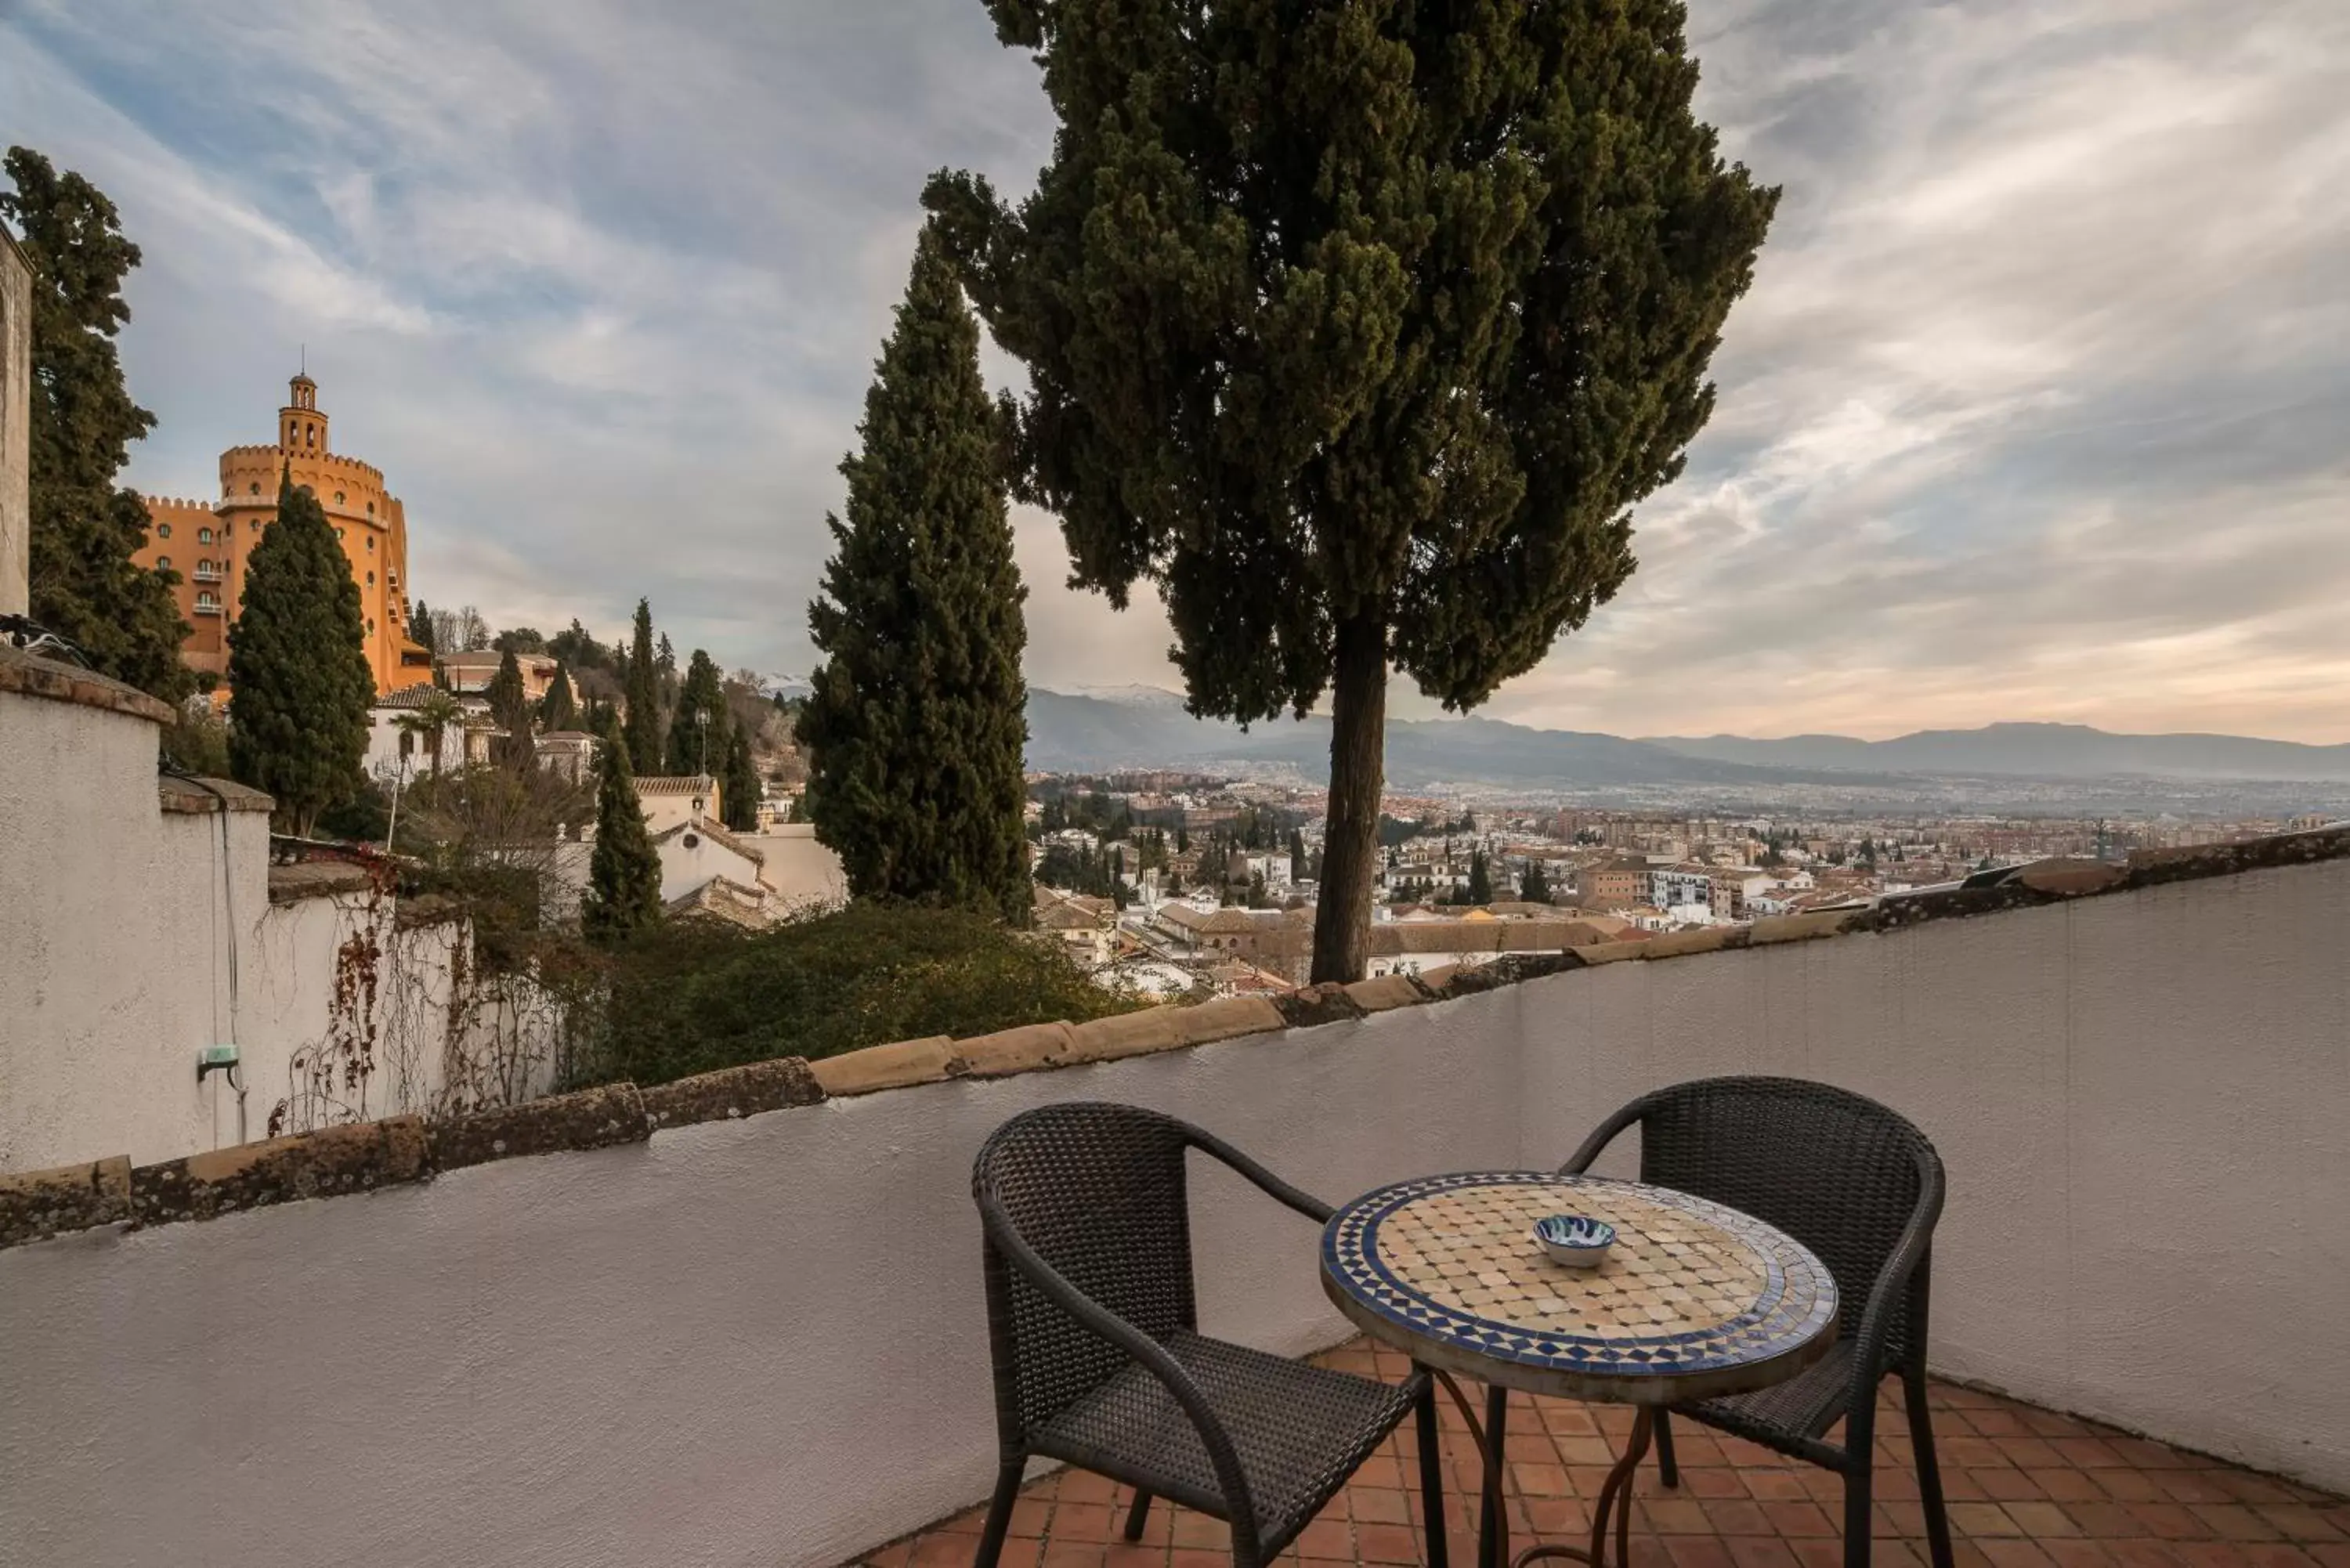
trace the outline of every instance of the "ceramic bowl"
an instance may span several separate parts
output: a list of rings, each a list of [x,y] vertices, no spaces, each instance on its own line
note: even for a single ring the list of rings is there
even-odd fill
[[[1552,1215],[1538,1220],[1534,1227],[1534,1236],[1549,1257],[1566,1267],[1593,1268],[1604,1262],[1617,1236],[1615,1227],[1604,1221],[1577,1215]]]

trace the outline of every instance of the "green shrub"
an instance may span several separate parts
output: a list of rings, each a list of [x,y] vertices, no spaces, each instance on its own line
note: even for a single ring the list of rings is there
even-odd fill
[[[624,1080],[650,1085],[711,1070],[786,1055],[822,1058],[877,1044],[941,1034],[967,1037],[1028,1023],[1085,1020],[1132,1009],[1137,1002],[1094,985],[1056,949],[980,915],[958,910],[859,902],[842,911],[804,918],[756,933],[695,920],[635,932],[597,957],[603,1004],[574,1042],[570,1086]]]

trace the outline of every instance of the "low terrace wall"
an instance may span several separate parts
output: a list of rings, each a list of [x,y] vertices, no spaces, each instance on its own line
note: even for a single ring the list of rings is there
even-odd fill
[[[641,1093],[626,1085],[438,1126],[389,1121],[132,1171],[120,1160],[0,1184],[0,1563],[827,1564],[983,1497],[992,1473],[993,1429],[969,1162],[984,1134],[1022,1107],[1076,1096],[1149,1104],[1211,1127],[1328,1199],[1433,1169],[1558,1162],[1615,1104],[1651,1085],[1719,1070],[1794,1071],[1875,1093],[1914,1116],[1942,1147],[1953,1181],[1937,1255],[1935,1358],[1941,1369],[2336,1489],[2350,1488],[2350,1366],[2331,1349],[2350,1256],[2350,859],[2343,834],[2108,879],[1922,901],[1853,919],[1804,918],[1638,945],[1636,958],[1547,960],[1559,973],[1387,979],[1274,1004],[1255,999],[747,1068]],[[1345,1336],[1316,1287],[1311,1226],[1228,1179],[1202,1174],[1196,1240],[1209,1331],[1294,1353]]]

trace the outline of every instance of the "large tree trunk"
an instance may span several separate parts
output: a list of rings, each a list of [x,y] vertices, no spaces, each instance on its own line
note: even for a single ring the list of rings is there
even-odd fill
[[[1364,613],[1341,623],[1336,630],[1329,792],[1322,880],[1319,888],[1311,981],[1352,982],[1365,976],[1378,846],[1378,825],[1383,789],[1384,708],[1386,680],[1384,618]]]

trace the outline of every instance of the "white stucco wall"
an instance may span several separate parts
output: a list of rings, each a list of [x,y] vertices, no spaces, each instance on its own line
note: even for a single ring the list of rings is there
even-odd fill
[[[649,1146],[496,1162],[411,1188],[120,1235],[90,1233],[0,1251],[0,1564],[505,1564],[527,1568],[827,1564],[983,1496],[993,1476],[992,1403],[968,1168],[983,1137],[1014,1111],[1051,1099],[1088,1096],[1149,1104],[1217,1127],[1306,1188],[1337,1198],[1392,1177],[1511,1159],[1514,1007],[1475,999],[1267,1044],[1250,1041],[993,1083],[950,1083],[663,1134]],[[1196,1198],[1203,1314],[1211,1331],[1298,1353],[1346,1336],[1315,1282],[1313,1226],[1227,1178],[1202,1176]]]
[[[655,846],[661,874],[660,898],[666,901],[683,896],[708,882],[713,877],[723,876],[746,887],[756,887],[761,876],[761,863],[725,846],[713,837],[691,826],[685,832],[662,840]]]
[[[158,807],[155,723],[120,711],[0,691],[0,1173],[121,1155],[150,1164],[267,1135],[270,1111],[292,1094],[296,1054],[328,1036],[338,949],[370,929],[384,951],[376,967],[374,1070],[356,1088],[291,1108],[289,1127],[433,1108],[453,1072],[466,1105],[480,1103],[483,1070],[522,1095],[543,1092],[553,1073],[552,1022],[534,1015],[542,1000],[525,984],[511,987],[524,1015],[489,997],[452,1021],[452,953],[471,936],[452,923],[396,932],[392,900],[347,894],[273,905],[267,894],[268,816],[255,812],[174,815]],[[209,1044],[239,1046],[244,1116],[227,1073],[195,1078],[199,1054]]]
[[[765,857],[762,878],[775,890],[786,909],[837,907],[847,900],[846,875],[837,854],[816,839],[814,826],[804,824],[780,824],[766,833],[743,836]]]
[[[1721,1072],[1782,1074],[1838,1083],[1900,1109],[1932,1137],[1949,1169],[1949,1199],[1935,1246],[1931,1356],[1937,1369],[2254,1466],[2350,1491],[2350,1363],[2338,1327],[2350,1275],[2350,862],[2194,881],[1914,929],[1662,962],[1623,962],[1520,987],[1526,1048],[1521,1146],[1530,1165],[1565,1159],[1604,1112],[1655,1086]]]
[[[1017,1109],[1055,1098],[1104,1097],[1156,1106],[1213,1128],[1334,1200],[1410,1173],[1562,1159],[1609,1108],[1651,1084],[1720,1071],[1787,1071],[1852,1085],[1913,1115],[1944,1151],[1952,1191],[1937,1252],[1935,1360],[1942,1369],[2334,1488],[2350,1487],[2350,1363],[2332,1351],[2350,1258],[2349,863],[2339,862],[1825,942],[1605,967],[1348,1023],[1002,1081],[955,1081],[660,1133],[647,1145],[494,1162],[413,1187],[127,1233],[99,1231],[0,1251],[0,1564],[646,1564],[827,1565],[984,1496],[993,1444],[969,1161],[983,1135]],[[1289,1353],[1344,1336],[1315,1285],[1312,1227],[1223,1179],[1201,1181],[1197,1240],[1209,1329]]]
[[[0,691],[0,1171],[35,1168],[119,1152],[144,1163],[234,1140],[234,1099],[217,1073],[200,1089],[194,1072],[201,1049],[234,1037],[228,1005],[229,909],[247,936],[238,954],[250,981],[253,926],[266,909],[267,817],[259,814],[170,815],[158,809],[156,723],[120,711]]]

